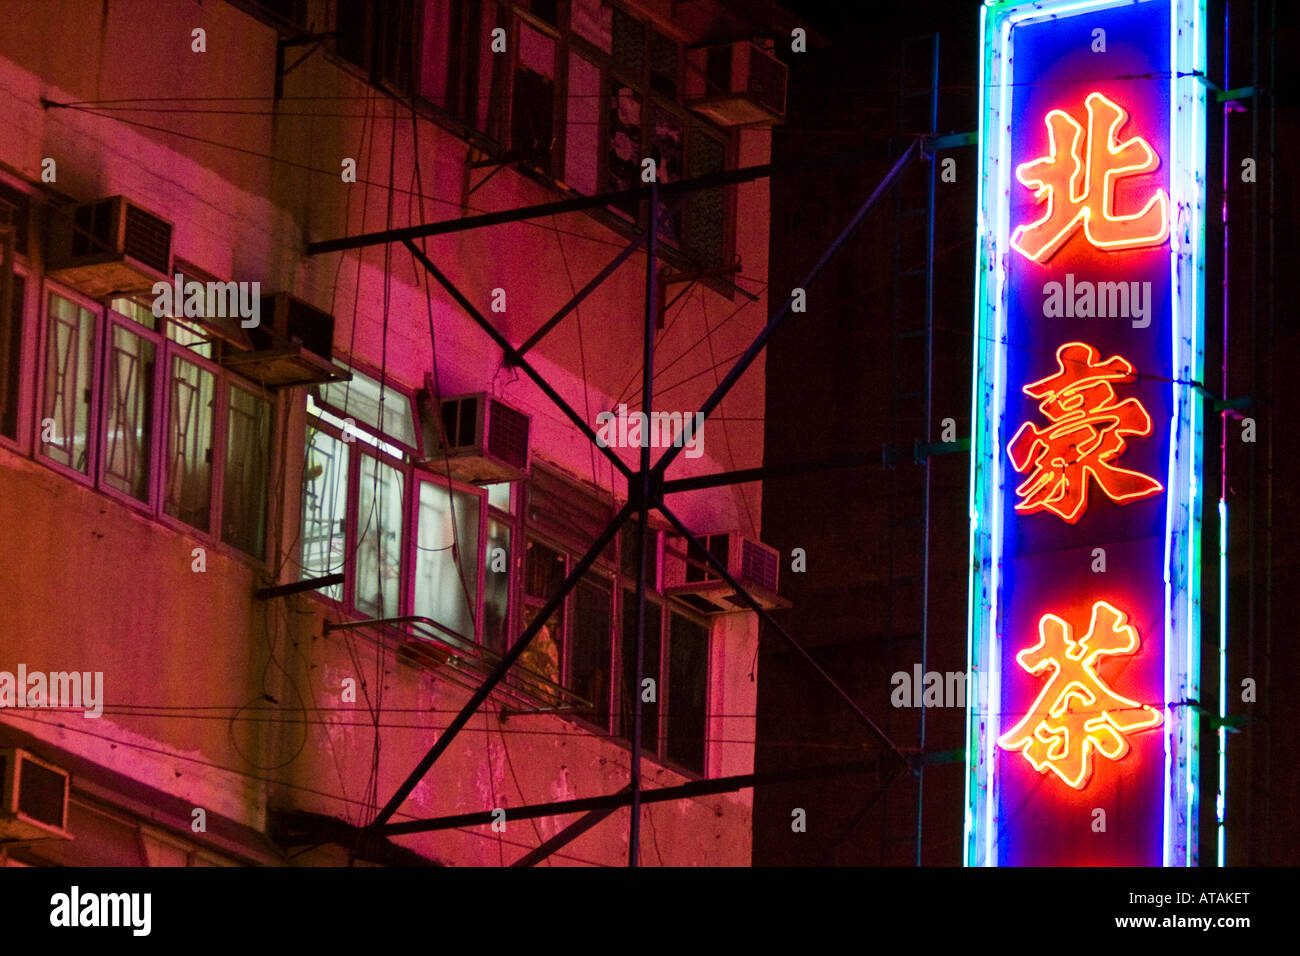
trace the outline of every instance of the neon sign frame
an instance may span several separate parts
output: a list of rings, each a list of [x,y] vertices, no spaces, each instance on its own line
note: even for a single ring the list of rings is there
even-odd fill
[[[1200,567],[1202,558],[1200,510],[1203,410],[1195,385],[1203,380],[1205,221],[1205,142],[1206,0],[1162,0],[1168,7],[1169,76],[1155,81],[1169,83],[1168,149],[1163,159],[1169,183],[1169,274],[1172,320],[1168,353],[1174,373],[1169,384],[1172,415],[1153,424],[1169,430],[1163,521],[1163,817],[1160,834],[1163,866],[1192,866],[1198,863],[1199,773],[1199,717],[1194,707],[1181,705],[1200,697]],[[1014,824],[999,819],[998,745],[1003,697],[1002,653],[1004,641],[1022,641],[1022,636],[1004,634],[1003,505],[1010,468],[1001,435],[1010,384],[1008,380],[1008,256],[1012,254],[1010,211],[1013,170],[1010,139],[1013,27],[1160,2],[1156,0],[986,0],[981,12],[980,117],[970,496],[970,566],[967,635],[968,669],[977,676],[979,691],[968,705],[963,865],[998,865],[1000,830]]]

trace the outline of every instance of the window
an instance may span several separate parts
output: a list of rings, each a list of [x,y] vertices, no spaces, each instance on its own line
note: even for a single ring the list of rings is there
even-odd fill
[[[412,395],[354,368],[352,382],[315,386],[307,395],[308,425],[303,477],[300,571],[303,579],[344,573],[346,582],[322,588],[321,593],[367,619],[387,619],[410,615],[427,618],[450,635],[503,652],[511,630],[511,544],[516,538],[512,488],[508,483],[480,487],[465,485],[416,466],[416,420]]]
[[[639,550],[635,516],[618,536],[618,545],[602,554],[539,631],[520,660],[523,665],[585,698],[592,706],[578,716],[626,740],[632,736],[633,703],[641,693],[635,679],[637,612],[635,584]],[[700,774],[705,770],[709,631],[707,624],[659,593],[662,535],[652,530],[649,544],[645,634],[642,678],[654,680],[654,700],[643,702],[642,746],[648,755]],[[604,526],[613,511],[609,502],[593,491],[563,479],[536,463],[528,487],[527,531],[523,596],[525,624],[533,622]]]
[[[269,401],[239,385],[231,383],[226,386],[229,411],[227,419],[226,446],[223,476],[222,523],[222,540],[248,554],[262,555],[265,547],[267,483],[270,468],[271,408]]]
[[[520,22],[518,35],[519,57],[514,76],[511,109],[511,132],[510,147],[529,164],[547,172],[551,172],[554,131],[556,42],[554,38],[525,22]]]
[[[491,31],[498,26],[498,6],[493,0],[424,0],[422,11],[422,44],[416,90],[417,96],[443,111],[463,125],[488,133],[491,108],[495,58],[491,50]]]
[[[11,280],[9,310],[3,308],[3,289],[0,289],[0,435],[18,441],[24,340],[24,325],[26,290],[26,278],[15,271]]]
[[[630,12],[599,0],[540,0],[501,6],[491,0],[423,0],[419,5],[419,46],[413,93],[465,127],[479,130],[517,160],[585,195],[640,187],[642,160],[653,157],[659,182],[668,183],[725,169],[727,136],[681,106],[683,57],[681,42]],[[661,207],[661,239],[703,270],[725,264],[729,255],[728,186],[693,194],[671,217]],[[337,23],[355,37],[349,44],[368,50],[366,36],[382,30],[390,6],[379,3],[369,14],[358,4],[341,1]],[[647,203],[624,202],[609,210],[630,223],[645,224],[648,214]],[[371,60],[344,44],[339,54],[372,71]],[[493,53],[492,31],[500,26],[506,33],[505,53]]]
[[[156,360],[161,340],[149,330],[110,310],[109,315],[109,342],[104,394],[101,483],[107,487],[141,502],[149,502],[153,441]],[[153,314],[141,311],[154,324]]]
[[[37,427],[37,456],[158,518],[220,541],[260,559],[265,545],[267,474],[270,466],[271,398],[247,384],[239,384],[211,360],[215,343],[199,329],[126,298],[112,299],[106,308],[79,301],[72,294],[51,289],[47,292]]]
[[[44,387],[41,406],[40,447],[43,454],[53,461],[83,474],[90,474],[90,429],[97,317],[90,310],[52,291],[48,303],[44,373]]]
[[[413,613],[433,620],[459,635],[473,640],[476,632],[478,550],[481,504],[479,496],[468,490],[451,488],[434,480],[421,480],[419,485],[418,537],[416,547]]]

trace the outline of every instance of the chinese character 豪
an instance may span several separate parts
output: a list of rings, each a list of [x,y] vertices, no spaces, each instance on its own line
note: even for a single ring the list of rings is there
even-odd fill
[[[1044,116],[1049,136],[1049,154],[1018,165],[1015,176],[1023,185],[1035,191],[1035,201],[1046,204],[1046,211],[1038,221],[1018,227],[1011,236],[1010,245],[1033,262],[1047,261],[1081,225],[1087,240],[1100,249],[1126,249],[1163,244],[1169,233],[1167,192],[1157,187],[1139,212],[1123,215],[1115,212],[1116,181],[1150,172],[1159,167],[1159,160],[1148,141],[1138,136],[1119,143],[1118,132],[1128,121],[1128,112],[1101,93],[1093,92],[1086,97],[1087,130],[1065,110],[1053,109]]]
[[[1113,384],[1135,380],[1133,365],[1118,355],[1101,362],[1097,348],[1080,342],[1069,342],[1057,349],[1059,372],[1023,387],[1024,394],[1040,399],[1038,409],[1052,424],[1042,429],[1030,422],[1024,422],[1008,444],[1008,454],[1017,473],[1033,469],[1015,491],[1021,497],[1014,510],[1025,515],[1048,509],[1069,523],[1075,523],[1087,507],[1090,474],[1105,494],[1119,504],[1161,493],[1164,485],[1150,476],[1115,466],[1114,461],[1125,451],[1127,435],[1150,436],[1153,427],[1149,414],[1135,397],[1117,401]]]
[[[1047,674],[1047,681],[1029,710],[1013,728],[997,739],[1000,748],[1021,752],[1038,773],[1053,772],[1070,787],[1082,790],[1092,775],[1093,750],[1112,760],[1120,760],[1130,750],[1126,734],[1155,728],[1162,723],[1162,711],[1118,695],[1098,675],[1096,667],[1100,657],[1133,655],[1140,647],[1136,630],[1126,622],[1126,614],[1104,600],[1092,605],[1090,627],[1082,639],[1074,640],[1071,624],[1055,614],[1045,614],[1039,621],[1039,643],[1018,653],[1015,658],[1022,669],[1035,676]]]

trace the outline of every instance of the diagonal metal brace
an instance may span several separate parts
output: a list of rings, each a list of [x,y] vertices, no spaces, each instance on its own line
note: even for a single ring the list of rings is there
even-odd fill
[[[381,827],[391,818],[429,770],[522,654],[536,635],[556,611],[570,592],[612,540],[633,511],[629,505],[624,505],[607,527],[578,562],[559,588],[504,656],[406,779],[370,825],[371,829]]]
[[[821,256],[797,288],[806,289],[813,283],[840,248],[859,228],[866,216],[887,190],[891,188],[907,166],[919,156],[921,140],[912,141],[879,184]],[[785,302],[702,405],[699,414],[706,418],[711,414],[764,348],[768,340],[791,310],[794,301],[792,296],[787,296]],[[661,476],[670,464],[685,447],[684,443],[668,448],[654,467]]]
[[[625,477],[631,479],[631,471],[612,449],[600,442],[591,427],[525,359],[491,323],[478,311],[456,287],[410,239],[404,239],[404,243],[414,256],[461,307],[493,340],[501,349],[510,362],[523,370],[557,407]]]

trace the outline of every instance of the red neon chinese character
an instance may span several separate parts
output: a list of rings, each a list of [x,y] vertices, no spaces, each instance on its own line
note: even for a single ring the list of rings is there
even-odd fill
[[[1049,154],[1017,166],[1016,177],[1025,186],[1035,190],[1035,201],[1047,204],[1044,216],[1032,223],[1019,226],[1011,235],[1010,246],[1035,263],[1048,260],[1081,225],[1091,245],[1104,249],[1124,249],[1163,244],[1168,235],[1168,195],[1158,187],[1139,212],[1123,216],[1115,212],[1115,181],[1153,171],[1159,166],[1159,159],[1148,142],[1139,136],[1119,143],[1118,132],[1128,121],[1128,112],[1098,91],[1087,95],[1086,159],[1083,154],[1085,130],[1075,118],[1061,109],[1049,110],[1044,119],[1049,135]],[[1063,153],[1060,144],[1067,144]]]
[[[1050,671],[1048,679],[1028,713],[997,742],[1004,750],[1021,752],[1038,773],[1053,772],[1070,787],[1081,791],[1092,776],[1092,751],[1116,761],[1128,754],[1129,744],[1125,734],[1152,729],[1162,724],[1161,711],[1116,694],[1095,672],[1100,657],[1133,655],[1140,647],[1136,630],[1126,623],[1126,614],[1104,600],[1092,605],[1090,626],[1085,636],[1075,641],[1070,623],[1055,614],[1045,614],[1039,621],[1039,642],[1034,646],[1020,651],[1015,658],[1022,669],[1036,677]]]
[[[1082,342],[1067,342],[1057,350],[1058,373],[1023,387],[1024,394],[1041,399],[1038,409],[1052,424],[1042,430],[1030,422],[1023,423],[1008,445],[1009,458],[1019,474],[1033,466],[1029,476],[1015,489],[1020,498],[1014,509],[1023,515],[1049,509],[1070,524],[1075,523],[1087,507],[1090,474],[1105,494],[1118,504],[1159,494],[1164,485],[1150,476],[1112,464],[1125,450],[1127,435],[1148,436],[1152,429],[1151,417],[1136,397],[1117,402],[1113,383],[1134,381],[1133,365],[1118,355],[1100,363],[1097,349]]]

